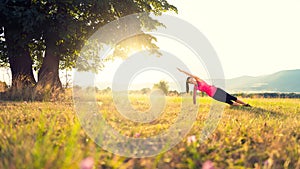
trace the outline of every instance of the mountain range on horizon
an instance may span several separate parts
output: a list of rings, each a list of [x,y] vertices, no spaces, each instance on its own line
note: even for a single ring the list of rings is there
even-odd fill
[[[254,76],[243,76],[231,79],[226,80],[226,90],[232,91],[235,92],[250,92],[248,91],[255,92],[300,92],[300,69],[297,69],[293,70],[285,70],[277,72],[272,74],[260,76],[252,77]]]
[[[271,74],[259,76],[243,76],[235,78],[229,79],[225,79],[225,90],[230,93],[247,92],[245,93],[264,92],[275,92],[290,93],[294,92],[296,93],[300,92],[300,69],[296,69],[292,70],[285,70],[281,71]],[[140,84],[134,84],[132,90],[140,90],[143,88],[152,88],[153,83],[148,83],[147,82]],[[107,88],[108,86],[112,87],[110,82],[105,82],[97,85],[101,89]],[[178,89],[178,85],[174,83],[169,82],[170,90],[174,90]],[[183,91],[180,92],[185,92],[185,79],[179,82]],[[119,86],[125,85],[120,83]],[[203,80],[209,82],[209,80]]]

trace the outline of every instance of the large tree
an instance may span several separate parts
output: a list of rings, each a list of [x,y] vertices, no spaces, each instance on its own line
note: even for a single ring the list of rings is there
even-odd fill
[[[36,83],[33,74],[32,69],[33,61],[30,55],[29,44],[38,34],[35,33],[37,24],[35,17],[38,16],[36,8],[32,7],[30,1],[0,1],[0,15],[1,19],[0,23],[1,29],[1,43],[0,47],[1,53],[0,58],[1,66],[6,66],[8,62],[11,69],[12,77],[12,88],[15,90],[22,90],[25,88],[33,86]]]
[[[37,92],[41,92],[47,88],[52,89],[61,88],[61,83],[58,75],[59,69],[70,68],[74,67],[80,50],[90,36],[100,27],[116,19],[130,14],[142,12],[153,12],[158,15],[165,11],[170,10],[176,11],[176,8],[164,0],[124,0],[120,1],[116,0],[92,0],[88,1],[74,0],[53,0],[49,1],[23,0],[9,0],[0,2],[0,14],[1,18],[0,25],[5,34],[1,33],[0,60],[3,63],[8,62],[12,72],[13,80],[13,86],[20,85],[22,89],[34,85]],[[155,38],[149,35],[144,34],[144,36],[138,36],[133,38],[142,42],[135,44],[138,49],[147,46],[150,48],[158,49],[154,43]],[[127,41],[116,45],[115,53],[119,56],[126,56],[126,52],[128,53],[129,46],[134,44]],[[140,26],[154,28],[160,25],[156,20]],[[33,77],[32,70],[32,66],[39,71],[37,86]],[[95,70],[102,65],[99,63],[93,65]],[[114,32],[111,32],[112,38]]]

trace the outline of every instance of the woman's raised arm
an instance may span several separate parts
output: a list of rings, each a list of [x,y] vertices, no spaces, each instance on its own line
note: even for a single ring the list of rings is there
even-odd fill
[[[203,80],[198,77],[185,71],[180,69],[181,68],[177,68],[179,71],[189,76],[194,78],[199,81],[201,81]]]

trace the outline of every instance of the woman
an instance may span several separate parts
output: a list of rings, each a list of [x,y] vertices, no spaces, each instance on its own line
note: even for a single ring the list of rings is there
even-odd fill
[[[214,87],[216,86],[209,85],[203,80],[196,76],[189,73],[178,68],[177,68],[179,71],[189,76],[186,81],[186,88],[187,94],[189,91],[189,84],[193,84],[196,85],[196,89],[200,91],[204,92],[209,96],[215,99],[216,100],[226,103],[230,105],[238,106],[240,105],[248,107],[252,107],[250,105],[236,98],[236,97],[229,94],[220,88]]]

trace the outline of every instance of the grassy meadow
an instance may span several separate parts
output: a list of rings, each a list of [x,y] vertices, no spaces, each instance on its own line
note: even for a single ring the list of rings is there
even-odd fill
[[[226,105],[218,125],[214,132],[203,143],[199,140],[202,128],[210,109],[211,99],[207,97],[198,98],[200,105],[198,114],[191,130],[181,142],[168,151],[153,157],[141,158],[129,158],[116,155],[103,149],[92,141],[81,127],[74,109],[73,101],[57,102],[0,102],[0,169],[31,168],[57,168],[61,169],[78,168],[82,160],[87,157],[91,157],[94,161],[94,168],[160,168],[164,169],[173,168],[201,168],[204,162],[212,161],[214,168],[255,168],[260,169],[283,168],[300,169],[300,99],[268,99],[260,98],[254,99],[243,98],[253,106],[252,108],[240,107],[231,107]],[[131,137],[137,137],[146,138],[161,132],[171,126],[180,111],[181,97],[168,97],[166,106],[159,118],[152,122],[143,124],[136,123],[122,117],[117,111],[109,95],[98,95],[97,100],[99,109],[109,124],[122,134]],[[139,111],[144,111],[150,108],[150,100],[145,96],[139,95],[130,97],[131,106]]]

